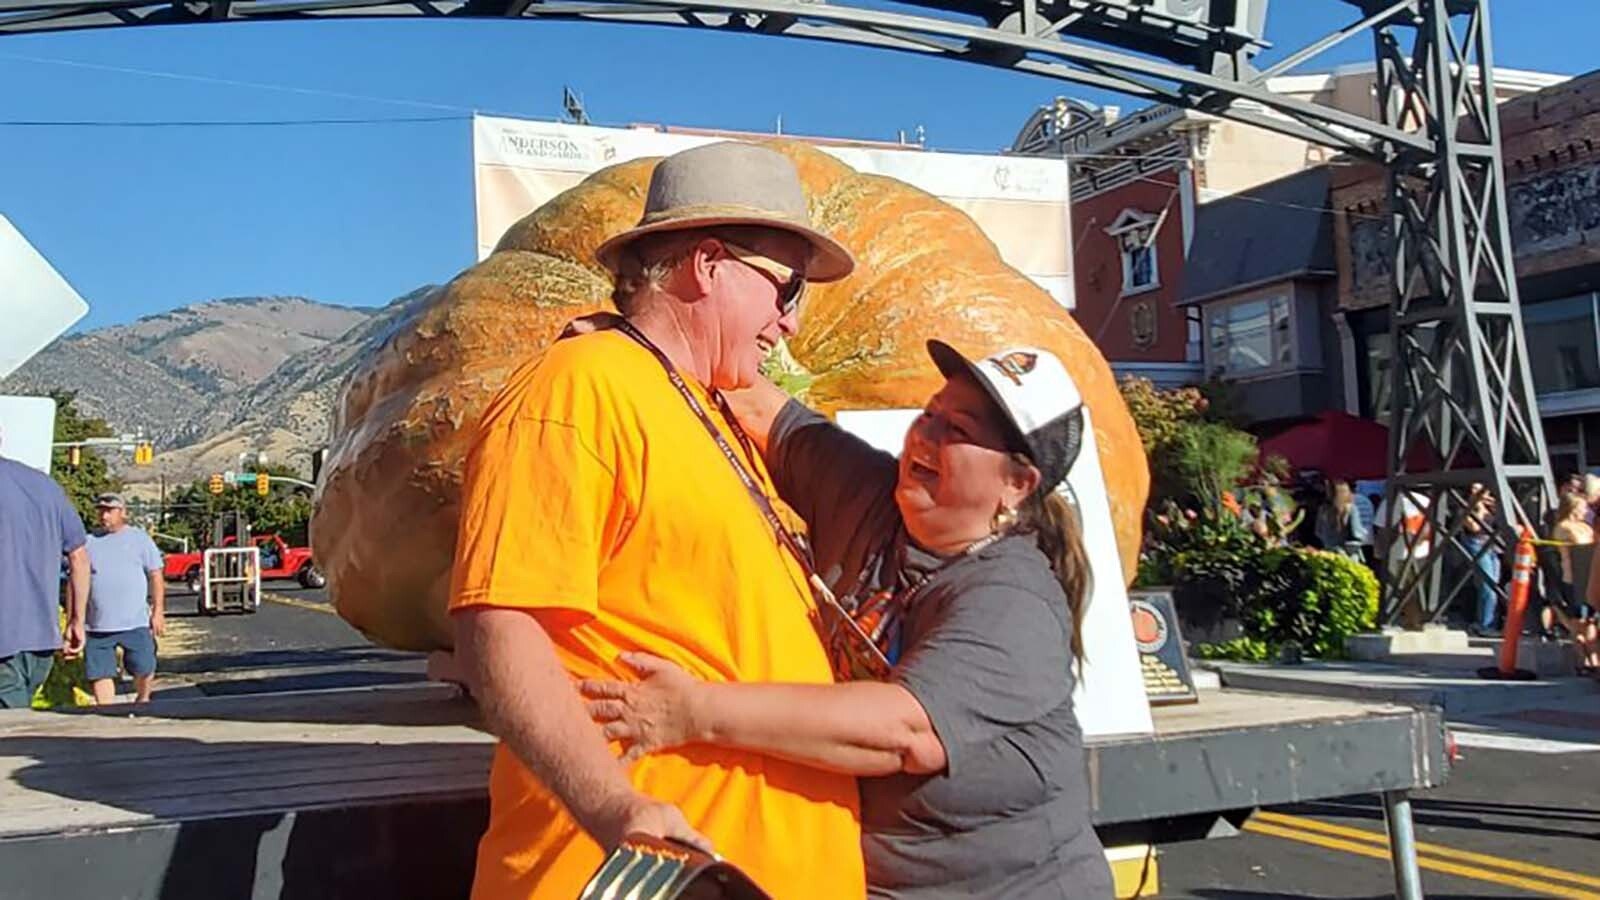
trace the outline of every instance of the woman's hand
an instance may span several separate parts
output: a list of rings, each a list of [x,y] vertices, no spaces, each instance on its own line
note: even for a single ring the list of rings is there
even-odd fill
[[[668,749],[704,740],[708,732],[703,701],[706,685],[669,661],[647,654],[630,652],[620,655],[619,660],[640,675],[641,681],[633,683],[585,679],[578,684],[579,690],[588,700],[588,710],[592,718],[602,726],[606,739],[621,741],[626,746],[621,761],[630,763],[653,751]]]
[[[564,339],[594,332],[613,329],[622,321],[623,317],[615,313],[602,311],[575,318],[569,322],[558,336],[557,340]]]

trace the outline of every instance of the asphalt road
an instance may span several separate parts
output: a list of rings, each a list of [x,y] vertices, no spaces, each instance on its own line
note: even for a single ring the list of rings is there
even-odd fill
[[[1472,729],[1479,737],[1456,731],[1464,745],[1446,786],[1413,799],[1425,894],[1431,898],[1519,897],[1600,898],[1600,697],[1596,697],[1555,709],[1532,709],[1478,720]],[[1370,898],[1394,896],[1394,884],[1383,840],[1383,813],[1375,797],[1353,797],[1274,810],[1254,818],[1239,837],[1168,847],[1160,858],[1161,897],[1258,899],[1283,897]]]
[[[336,615],[324,590],[308,590],[291,581],[263,584],[264,601],[254,614],[198,615],[195,596],[177,585],[168,585],[168,632],[162,643],[156,689],[172,697],[183,693],[213,695],[364,686],[422,679],[425,663],[421,655],[378,648]]]

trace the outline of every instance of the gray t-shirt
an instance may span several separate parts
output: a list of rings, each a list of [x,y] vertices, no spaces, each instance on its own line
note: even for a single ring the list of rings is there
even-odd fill
[[[91,566],[91,584],[86,623],[89,632],[115,632],[148,626],[150,617],[148,572],[161,572],[163,565],[161,554],[147,533],[138,527],[125,526],[118,531],[92,535],[88,540],[88,550]]]
[[[0,457],[0,659],[25,651],[52,651],[62,646],[59,621],[63,556],[84,545],[85,533],[82,522],[59,485],[50,477],[22,463]]]
[[[808,522],[819,573],[841,597],[859,590],[891,589],[922,581],[903,623],[902,654],[891,676],[922,704],[947,752],[947,771],[933,776],[901,775],[860,779],[864,856],[871,897],[916,900],[947,897],[1036,898],[1107,898],[1113,895],[1109,868],[1091,824],[1081,734],[1072,708],[1071,623],[1061,586],[1031,537],[1011,536],[949,563],[909,542],[893,499],[897,462],[795,402],[779,414],[769,438],[770,467],[780,494]]]

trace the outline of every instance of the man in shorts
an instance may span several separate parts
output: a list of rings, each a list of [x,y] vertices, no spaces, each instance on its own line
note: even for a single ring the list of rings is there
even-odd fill
[[[91,579],[86,622],[86,671],[97,705],[114,701],[118,671],[117,649],[122,651],[121,666],[133,680],[136,702],[149,701],[156,667],[156,638],[164,632],[164,600],[163,559],[147,532],[127,523],[126,503],[120,495],[106,492],[95,499],[103,531],[88,538]]]

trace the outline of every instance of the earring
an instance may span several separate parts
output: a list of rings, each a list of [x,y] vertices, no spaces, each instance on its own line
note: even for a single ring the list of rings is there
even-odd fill
[[[994,533],[1002,533],[1010,530],[1017,520],[1017,510],[1001,504],[994,515],[992,523],[992,529]]]

